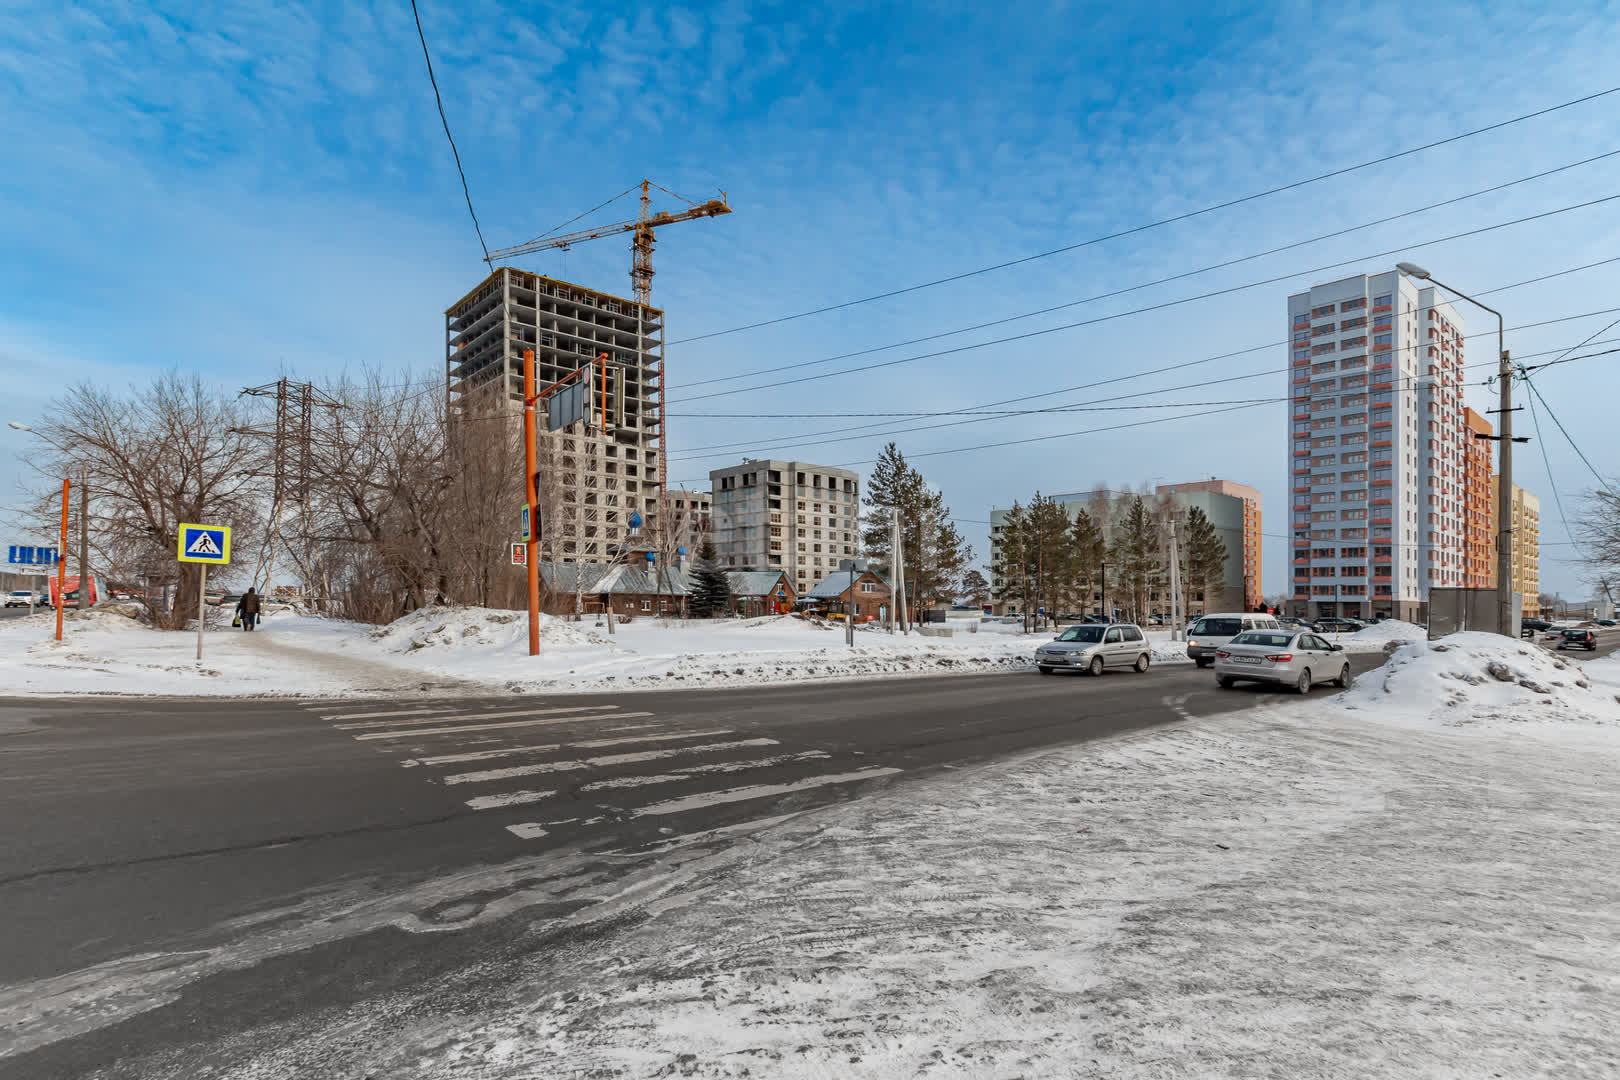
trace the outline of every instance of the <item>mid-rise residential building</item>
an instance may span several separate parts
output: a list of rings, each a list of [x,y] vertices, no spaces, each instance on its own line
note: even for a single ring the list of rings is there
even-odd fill
[[[1215,592],[1194,588],[1186,613],[1190,618],[1207,612],[1252,610],[1262,603],[1261,558],[1261,496],[1257,488],[1213,478],[1205,481],[1157,486],[1151,494],[1143,494],[1156,517],[1166,523],[1173,514],[1183,531],[1187,513],[1195,506],[1201,509],[1212,524],[1227,553],[1221,585]],[[1105,542],[1112,544],[1120,517],[1135,493],[1108,488],[1052,496],[1072,522],[1083,509],[1101,529]],[[1117,615],[1128,606],[1124,586],[1105,565],[1103,583],[1088,597],[1055,598],[1063,613]],[[992,596],[1003,597],[1006,583],[1001,557],[1001,540],[1008,508],[991,509],[990,561]],[[1165,569],[1150,579],[1146,615],[1170,615],[1171,609],[1167,557],[1161,559]],[[994,610],[1002,614],[1015,605],[997,599]]]
[[[1511,543],[1512,589],[1521,595],[1522,613],[1525,617],[1538,616],[1542,613],[1539,598],[1539,553],[1540,531],[1539,498],[1516,485],[1512,485]]]
[[[797,593],[803,596],[843,560],[855,557],[859,547],[859,475],[851,470],[802,462],[746,459],[741,464],[711,471],[711,532],[721,566],[727,570],[784,570]]]
[[[1465,443],[1470,439],[1463,412],[1464,325],[1455,308],[1435,291],[1394,270],[1326,283],[1288,298],[1288,331],[1290,336],[1288,457],[1291,482],[1292,607],[1299,615],[1369,617],[1376,614],[1423,622],[1430,585],[1464,585]]]
[[[1465,408],[1464,413],[1466,425],[1464,471],[1464,587],[1480,589],[1494,587],[1496,577],[1494,495],[1493,455],[1497,444],[1489,438],[1494,433],[1491,423],[1472,408]]]

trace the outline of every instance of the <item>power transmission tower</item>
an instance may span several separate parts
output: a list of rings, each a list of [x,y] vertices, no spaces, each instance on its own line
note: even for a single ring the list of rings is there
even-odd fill
[[[264,579],[264,593],[269,594],[274,565],[276,543],[280,540],[284,510],[289,501],[299,506],[299,522],[306,539],[312,532],[312,508],[310,498],[315,472],[315,416],[318,410],[328,410],[334,418],[344,405],[306,382],[295,382],[283,377],[275,382],[243,389],[238,396],[274,399],[273,427],[236,429],[239,433],[272,439],[272,460],[269,475],[272,480],[272,511],[254,580]]]

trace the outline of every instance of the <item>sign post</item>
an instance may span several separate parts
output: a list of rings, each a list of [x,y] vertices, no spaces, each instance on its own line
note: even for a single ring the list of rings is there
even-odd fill
[[[533,527],[538,499],[537,474],[537,436],[535,406],[535,354],[531,348],[523,352],[523,382],[524,404],[523,427],[525,458],[525,501],[522,513],[522,541],[525,547],[528,619],[528,652],[531,657],[539,654],[539,579],[537,530]]]
[[[200,564],[196,660],[202,660],[205,611],[207,571],[209,565],[230,565],[231,531],[230,527],[188,523],[181,523],[178,529],[178,562]]]
[[[65,562],[62,558],[67,548],[70,483],[69,479],[63,478],[60,541],[57,566],[58,586],[57,593],[55,639],[58,643],[62,640],[63,620],[63,609],[65,605]]]

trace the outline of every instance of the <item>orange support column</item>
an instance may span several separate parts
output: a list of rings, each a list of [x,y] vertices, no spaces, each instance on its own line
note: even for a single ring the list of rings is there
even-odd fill
[[[533,349],[524,351],[523,358],[525,473],[525,489],[529,520],[529,536],[526,549],[526,561],[529,623],[529,655],[536,656],[539,651],[539,595],[538,542],[540,524],[537,505],[538,499],[536,470],[537,440],[535,408],[535,355]]]

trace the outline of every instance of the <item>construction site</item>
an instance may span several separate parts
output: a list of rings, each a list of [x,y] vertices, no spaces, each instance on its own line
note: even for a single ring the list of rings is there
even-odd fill
[[[645,180],[623,194],[639,191],[640,212],[634,219],[558,236],[548,236],[489,254],[491,263],[609,236],[631,234],[633,300],[502,264],[445,311],[446,404],[450,417],[471,418],[509,411],[515,428],[524,408],[524,352],[533,351],[536,394],[546,430],[540,452],[542,514],[551,558],[563,562],[608,562],[624,551],[638,529],[687,532],[692,508],[683,497],[680,516],[674,513],[665,492],[665,313],[649,302],[656,227],[731,212],[724,198],[694,203],[675,213],[651,211],[651,183]]]

